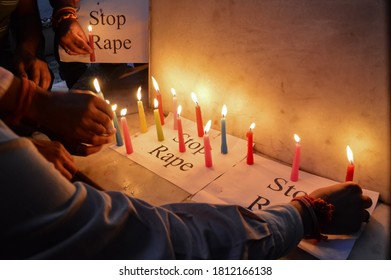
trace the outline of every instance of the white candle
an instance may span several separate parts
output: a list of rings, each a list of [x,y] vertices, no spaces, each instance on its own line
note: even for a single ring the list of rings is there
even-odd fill
[[[177,103],[176,92],[174,88],[171,88],[171,92],[173,96],[173,106],[174,122],[174,130],[177,130],[178,129],[177,124],[178,126],[177,121],[177,112],[178,108],[176,107],[178,107]]]

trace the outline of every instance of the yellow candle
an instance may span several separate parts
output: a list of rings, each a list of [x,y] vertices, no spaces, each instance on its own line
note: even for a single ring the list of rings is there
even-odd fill
[[[159,110],[158,108],[159,104],[157,99],[155,97],[154,102],[154,116],[156,127],[157,134],[158,140],[159,141],[164,141],[164,136],[161,123]]]
[[[142,133],[144,133],[148,131],[147,126],[146,119],[144,111],[143,103],[141,99],[141,85],[138,89],[137,96],[138,101],[137,101],[139,117],[140,125],[140,129]]]

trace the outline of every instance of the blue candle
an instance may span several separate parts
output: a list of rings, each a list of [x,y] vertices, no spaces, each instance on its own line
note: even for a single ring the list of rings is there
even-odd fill
[[[116,129],[116,145],[119,146],[123,146],[123,141],[119,125],[118,120],[116,114],[117,105],[115,103],[112,107],[112,109],[114,113],[113,121],[115,129]]]
[[[221,127],[221,153],[223,154],[227,154],[228,152],[226,136],[226,122],[225,118],[227,113],[227,108],[225,104],[222,109]]]

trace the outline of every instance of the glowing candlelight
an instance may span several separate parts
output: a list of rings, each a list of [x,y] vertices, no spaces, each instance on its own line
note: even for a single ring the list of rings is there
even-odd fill
[[[122,130],[124,137],[126,150],[127,154],[131,154],[133,153],[133,149],[128,126],[126,118],[127,109],[125,108],[126,109],[122,109],[120,113],[121,117],[121,122]]]
[[[291,181],[295,182],[298,181],[299,175],[300,157],[301,148],[300,141],[301,141],[300,137],[296,134],[294,134],[294,138],[296,143],[295,148],[294,156],[291,173]]]
[[[158,141],[163,141],[164,139],[164,137],[161,123],[160,116],[158,108],[159,104],[158,100],[155,97],[154,102],[154,116],[156,128]]]
[[[191,96],[195,104],[196,120],[197,125],[198,137],[202,137],[204,134],[203,123],[202,119],[201,108],[200,108],[196,94],[193,92],[192,91]]]
[[[186,146],[185,146],[183,133],[182,124],[180,116],[182,110],[182,106],[180,104],[177,109],[177,126],[178,134],[179,148],[179,152],[185,152],[186,150]]]
[[[211,125],[211,120],[209,120],[205,126],[204,131],[203,139],[204,141],[204,146],[205,166],[208,167],[212,167],[213,163],[212,162],[212,156],[211,151],[212,149],[210,143],[209,135],[208,133],[210,129]]]
[[[142,100],[141,99],[141,85],[138,89],[137,94],[137,102],[139,117],[140,125],[140,129],[142,133],[148,132],[146,131],[148,130],[147,126],[145,114]]]
[[[246,135],[248,139],[247,152],[247,163],[248,165],[252,165],[254,164],[253,151],[253,130],[255,127],[255,123],[252,123],[250,126],[249,130]]]
[[[102,91],[101,90],[98,79],[96,77],[93,81],[93,82],[97,95],[103,99],[104,99],[104,96]]]
[[[345,181],[353,181],[354,171],[355,168],[353,158],[353,153],[350,147],[348,145],[346,148],[347,156],[349,163],[347,168],[346,177]]]
[[[179,129],[177,127],[177,107],[178,107],[177,103],[176,92],[174,88],[171,88],[171,92],[173,96],[173,106],[174,122],[174,130],[175,130]]]
[[[158,84],[155,78],[152,75],[152,81],[155,89],[157,93],[156,98],[158,101],[158,108],[160,117],[161,125],[164,125],[164,120],[163,107],[162,98]]]
[[[116,114],[117,104],[113,104],[115,105],[112,105],[112,109],[114,113],[113,121],[115,129],[116,129],[116,140],[117,146],[123,146],[123,141],[121,133],[119,126],[118,121]]]
[[[226,136],[226,124],[227,106],[225,105],[224,104],[222,110],[221,127],[221,153],[223,154],[227,154],[228,152]]]
[[[92,50],[92,53],[90,53],[90,62],[94,62],[95,60],[94,43],[93,41],[92,28],[90,24],[88,27],[89,43],[89,45]]]

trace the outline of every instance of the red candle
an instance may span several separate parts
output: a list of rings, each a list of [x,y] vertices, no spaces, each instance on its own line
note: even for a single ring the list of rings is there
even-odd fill
[[[205,165],[207,167],[212,167],[213,165],[212,160],[212,156],[211,152],[212,148],[211,149],[210,141],[208,133],[210,129],[211,124],[211,120],[209,120],[206,125],[203,137],[204,143],[204,147]]]
[[[204,131],[202,118],[201,109],[199,105],[197,97],[195,93],[193,91],[191,94],[192,98],[195,103],[196,107],[195,106],[196,118],[197,127],[198,137],[202,137],[204,135]]]
[[[177,124],[178,126],[177,119],[177,115],[178,117],[177,112],[178,108],[177,103],[176,92],[174,88],[171,88],[171,90],[173,97],[173,105],[174,121],[174,130],[177,130],[178,129]]]
[[[164,125],[164,118],[162,102],[162,96],[161,96],[159,87],[157,82],[153,76],[152,75],[152,79],[154,87],[157,93],[156,98],[158,101],[158,107],[160,118],[161,125]]]
[[[254,161],[253,154],[253,133],[252,131],[255,127],[255,123],[252,123],[250,126],[249,130],[246,135],[248,139],[247,156],[247,164],[249,165],[253,165]]]
[[[353,181],[354,171],[354,169],[353,154],[351,149],[348,145],[346,148],[347,153],[347,157],[349,162],[347,169],[345,182],[346,180],[346,182],[350,181]]]
[[[126,109],[122,109],[120,113],[121,115],[121,123],[123,135],[124,137],[126,150],[127,154],[131,154],[133,153],[133,149],[131,140],[130,136],[127,122],[126,117],[127,109],[125,108]]]
[[[184,141],[183,131],[182,124],[180,116],[182,110],[182,106],[180,104],[177,109],[177,117],[176,121],[177,123],[178,137],[179,145],[179,152],[181,152],[182,153],[186,151],[186,147]]]
[[[92,29],[91,25],[89,25],[88,28],[89,34],[88,32],[89,38],[89,44],[90,48],[94,51],[91,53],[90,54],[90,62],[95,62],[95,56],[93,40]]]
[[[291,181],[295,182],[298,181],[299,175],[300,151],[301,153],[300,137],[296,134],[294,134],[294,138],[296,142],[294,156],[291,173]]]

